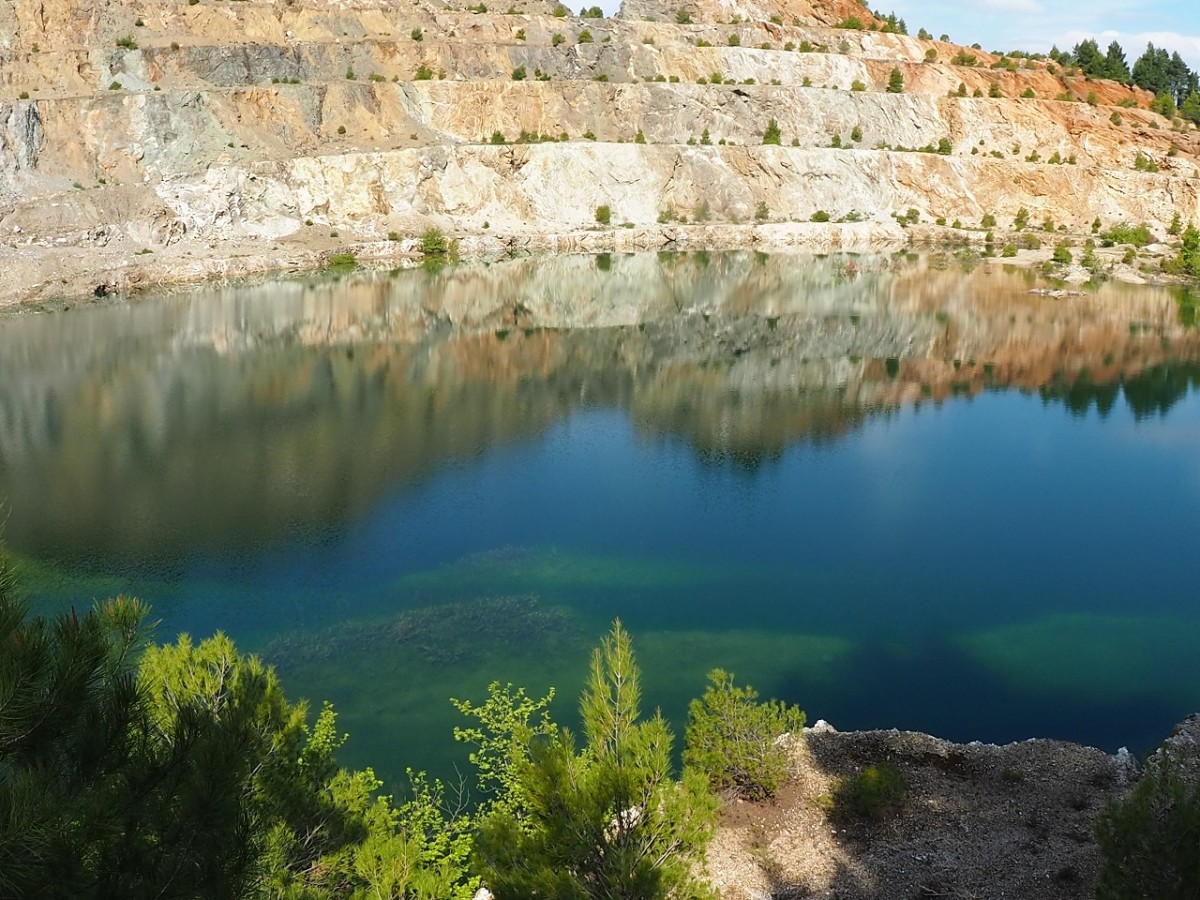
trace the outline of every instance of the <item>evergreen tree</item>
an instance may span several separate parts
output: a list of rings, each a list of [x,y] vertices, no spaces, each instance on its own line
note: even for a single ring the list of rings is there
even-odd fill
[[[904,90],[904,78],[902,73],[898,67],[894,67],[891,71],[887,88],[887,92],[892,93],[902,93]]]
[[[629,637],[618,622],[594,655],[581,706],[585,744],[580,749],[567,729],[529,744],[516,772],[528,805],[522,817],[500,807],[483,817],[476,843],[477,861],[486,882],[500,896],[542,896],[573,900],[645,900],[707,897],[712,892],[691,874],[714,830],[716,804],[702,775],[687,773],[678,784],[671,776],[672,732],[659,713],[647,721],[640,721],[640,683]]]
[[[1072,54],[1075,64],[1081,68],[1085,75],[1092,77],[1105,77],[1105,58],[1100,52],[1097,42],[1092,39],[1087,39],[1077,44],[1073,49]]]
[[[362,894],[430,900],[466,900],[476,885],[465,873],[471,842],[466,818],[441,811],[441,786],[412,775],[412,798],[395,808],[370,770],[352,773],[338,768],[333,754],[341,745],[332,708],[326,706],[310,730],[304,705],[289,705],[272,670],[253,657],[242,657],[224,635],[194,645],[185,636],[175,645],[146,649],[138,670],[133,659],[144,641],[145,607],[130,599],[113,600],[82,616],[73,611],[51,619],[32,615],[17,598],[10,567],[0,552],[0,834],[0,896],[30,898],[237,898],[264,894],[313,900]]]
[[[1179,113],[1183,118],[1195,123],[1200,124],[1200,92],[1196,91],[1191,91],[1179,107]]]
[[[1126,84],[1130,82],[1131,74],[1124,50],[1118,42],[1114,41],[1108,47],[1105,59],[1105,72],[1104,77]]]

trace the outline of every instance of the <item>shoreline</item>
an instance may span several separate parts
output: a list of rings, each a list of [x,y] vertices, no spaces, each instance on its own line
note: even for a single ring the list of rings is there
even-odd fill
[[[62,310],[114,295],[130,298],[147,292],[323,272],[336,254],[351,253],[364,267],[418,267],[424,259],[418,236],[398,240],[340,239],[334,231],[329,237],[303,233],[279,240],[248,239],[213,242],[186,238],[157,249],[135,248],[124,238],[101,247],[63,246],[29,243],[6,254],[0,261],[0,315]],[[1032,269],[1047,266],[1053,248],[1019,249],[1014,257],[986,256],[985,232],[930,225],[904,228],[891,223],[868,222],[847,224],[793,223],[750,225],[667,225],[601,229],[590,228],[554,233],[527,232],[451,234],[464,261],[491,261],[527,254],[581,254],[655,252],[751,252],[804,254],[913,252],[917,253],[968,252],[964,264],[998,263]],[[1131,284],[1187,286],[1186,279],[1145,271],[1124,262],[1126,245],[1095,249],[1101,277]],[[1050,277],[1057,282],[1084,284],[1098,276],[1077,263],[1058,267]],[[1173,245],[1155,244],[1143,249],[1143,258],[1162,259],[1174,254]],[[1066,239],[1077,249],[1091,236],[1046,234],[1046,243]],[[995,232],[995,249],[1020,235],[1037,232]]]

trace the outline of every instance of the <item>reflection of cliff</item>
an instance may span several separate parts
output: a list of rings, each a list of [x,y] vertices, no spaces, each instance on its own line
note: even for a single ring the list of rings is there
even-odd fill
[[[21,549],[63,553],[173,554],[192,547],[346,522],[394,487],[421,479],[443,464],[531,434],[580,406],[625,407],[643,431],[681,436],[707,457],[752,464],[802,440],[836,439],[875,413],[995,386],[1014,386],[1061,398],[1070,410],[1109,410],[1121,394],[1138,415],[1165,410],[1195,382],[1196,370],[1167,363],[1171,359],[1200,359],[1200,339],[1175,323],[1171,298],[1162,291],[1107,284],[1096,296],[1052,299],[1029,294],[1026,273],[978,270],[968,276],[939,260],[860,259],[846,272],[846,261],[733,256],[563,258],[311,283],[298,282],[6,321],[0,327],[0,488],[11,506],[9,537]]]

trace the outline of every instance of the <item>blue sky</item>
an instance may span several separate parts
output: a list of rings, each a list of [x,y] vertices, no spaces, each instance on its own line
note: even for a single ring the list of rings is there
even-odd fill
[[[1085,38],[1094,37],[1104,49],[1114,39],[1120,42],[1131,64],[1144,51],[1147,41],[1180,53],[1193,69],[1200,69],[1200,3],[1192,0],[988,0],[871,0],[870,7],[885,12],[892,11],[906,19],[911,34],[923,26],[936,36],[947,32],[953,40],[967,44],[978,42],[986,49],[1021,49],[1045,51],[1054,43],[1066,51]]]
[[[869,0],[870,7],[885,13],[892,11],[904,18],[913,35],[923,26],[935,36],[947,33],[953,40],[966,44],[979,43],[986,49],[1045,51],[1055,44],[1066,51],[1085,38],[1094,37],[1104,49],[1114,39],[1120,42],[1131,65],[1144,50],[1147,42],[1179,52],[1192,68],[1200,71],[1200,0],[1019,0]],[[584,6],[597,3],[610,14],[618,8],[620,0],[586,0]]]

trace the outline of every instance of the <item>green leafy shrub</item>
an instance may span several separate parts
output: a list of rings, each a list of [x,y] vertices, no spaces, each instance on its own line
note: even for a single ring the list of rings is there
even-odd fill
[[[837,23],[834,27],[836,28],[854,30],[863,30],[863,23],[857,16],[850,16]]]
[[[840,780],[833,791],[831,816],[835,821],[848,822],[855,820],[878,820],[901,807],[907,799],[908,785],[903,773],[896,767],[888,763],[871,764],[857,775]]]
[[[1117,244],[1129,244],[1136,247],[1144,247],[1153,242],[1153,236],[1145,222],[1135,225],[1125,222],[1114,225],[1099,236],[1110,245]]]
[[[513,69],[511,75],[513,81],[524,81],[526,78],[526,70],[524,66],[518,66]]]
[[[773,118],[770,119],[762,137],[762,143],[765,145],[770,144],[777,145],[781,145],[781,133],[777,121]]]
[[[693,21],[688,10],[680,8],[675,11],[675,19],[678,24],[693,24]]]
[[[811,222],[822,223],[830,222],[830,215],[827,211],[821,210],[817,210],[811,217]]]
[[[751,799],[773,796],[787,776],[787,748],[778,741],[783,734],[799,734],[805,722],[805,715],[800,709],[777,701],[757,702],[758,694],[752,687],[735,687],[733,674],[715,668],[708,675],[709,684],[703,696],[690,704],[685,741],[684,764],[702,773],[716,790],[725,794]],[[766,219],[766,203],[761,203],[759,218]]]
[[[894,67],[891,71],[889,77],[889,81],[886,89],[888,93],[903,93],[905,84],[903,74],[898,67]]]
[[[558,46],[564,42],[565,38],[563,34],[559,33],[554,33],[551,40],[552,46]]]
[[[852,82],[851,89],[854,92],[866,92],[866,85],[861,81],[856,79]]]
[[[414,80],[419,81],[428,80],[432,80],[433,76],[433,72],[428,66],[420,65],[414,75]]]
[[[592,33],[587,29],[582,29],[579,34],[576,42],[580,44],[591,43],[594,41]]]
[[[123,36],[116,41],[116,46],[121,49],[128,50],[134,50],[138,49],[138,45],[135,39],[131,36]]]
[[[764,201],[760,201],[756,207],[755,218],[759,221],[766,221],[770,215],[769,205]]]
[[[1068,265],[1073,261],[1073,257],[1069,249],[1064,243],[1060,243],[1055,248],[1052,255],[1052,262],[1062,265]]]
[[[423,41],[423,29],[419,28],[413,28],[410,33],[410,36],[413,41]]]
[[[611,222],[611,208],[607,205],[601,205],[596,207],[594,214],[596,222],[602,225],[609,225]]]
[[[728,38],[728,46],[735,47],[740,46],[740,36],[737,34],[731,34]]]
[[[326,267],[330,269],[343,271],[352,269],[357,267],[358,263],[355,254],[351,252],[343,252],[333,254],[326,260]]]

